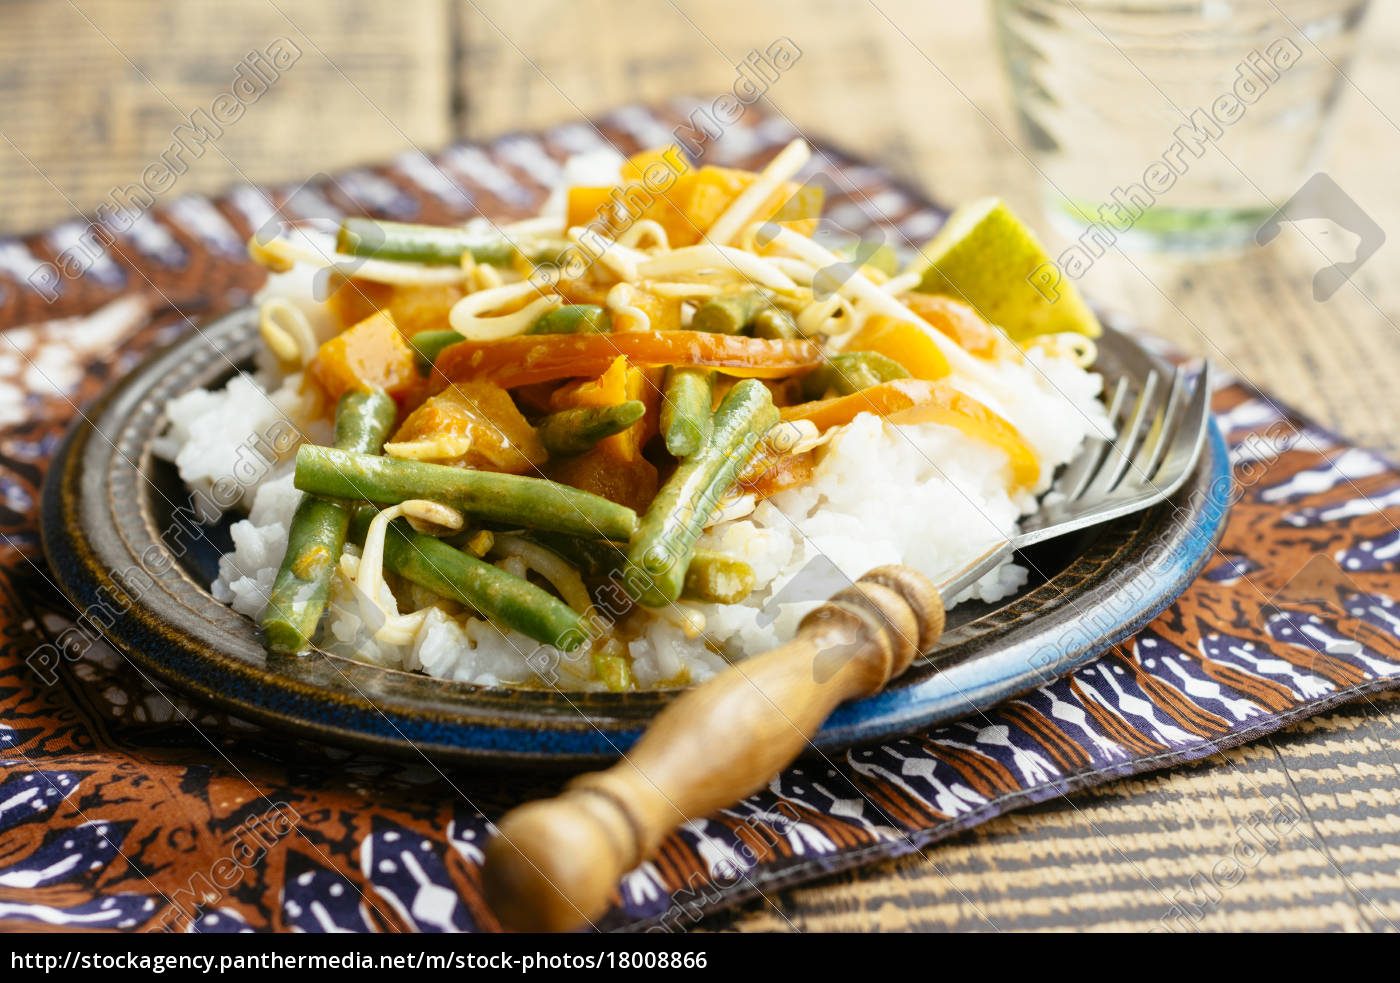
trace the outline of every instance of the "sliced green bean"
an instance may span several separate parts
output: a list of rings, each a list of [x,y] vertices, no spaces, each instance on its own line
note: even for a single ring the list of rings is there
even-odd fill
[[[752,322],[751,333],[754,337],[773,340],[793,340],[803,337],[792,314],[782,308],[768,307],[757,314]]]
[[[298,451],[294,481],[298,489],[326,497],[394,504],[413,499],[426,499],[452,506],[469,515],[511,524],[601,538],[628,539],[638,525],[634,510],[579,489],[543,479],[360,454],[306,445]]]
[[[541,441],[551,457],[565,457],[579,454],[593,447],[601,440],[624,431],[641,419],[645,412],[645,406],[641,401],[633,400],[612,406],[567,409],[545,416],[535,425]]]
[[[596,647],[592,653],[592,662],[595,674],[611,692],[624,692],[637,688],[626,646],[615,639],[610,639],[603,644]]]
[[[575,649],[587,639],[580,615],[544,589],[432,537],[413,530],[404,517],[391,521],[385,537],[384,568],[438,595],[469,606],[500,627],[518,631],[539,642],[567,650]],[[353,533],[362,542],[375,511],[368,507],[357,510]]]
[[[350,514],[344,505],[305,494],[296,508],[288,532],[288,546],[270,592],[268,605],[261,620],[268,647],[275,651],[293,653],[309,648],[327,600],[331,579],[343,549]],[[394,424],[397,409],[393,399],[382,391],[348,390],[337,404],[335,427],[335,447],[351,452],[377,453]]]
[[[744,561],[725,553],[697,548],[692,555],[682,588],[681,599],[701,602],[729,604],[739,603],[750,594],[756,581],[752,567]],[[554,552],[578,569],[586,580],[600,580],[623,576],[627,562],[626,545],[600,540],[592,540],[555,533],[530,532],[527,537]]]
[[[748,563],[729,555],[696,548],[686,572],[681,594],[681,598],[713,603],[730,604],[740,603],[751,593],[756,581],[754,571]]]
[[[711,439],[695,454],[682,461],[658,493],[630,539],[624,585],[635,599],[650,606],[661,606],[679,597],[695,544],[722,497],[758,449],[767,432],[780,418],[768,389],[757,379],[744,379],[731,389],[716,411]]]
[[[896,361],[876,352],[860,351],[839,354],[831,357],[827,362],[802,379],[802,389],[804,397],[809,400],[822,398],[828,391],[834,391],[839,395],[847,395],[880,383],[909,377],[909,373]]]
[[[709,437],[713,428],[712,405],[715,373],[708,369],[671,367],[667,369],[660,412],[660,430],[668,451],[677,458],[684,458],[696,453]]]
[[[572,304],[558,307],[544,313],[536,320],[527,333],[537,334],[609,333],[611,329],[611,319],[607,309],[594,305]]]
[[[690,330],[731,335],[742,333],[751,327],[756,316],[762,311],[772,306],[772,297],[760,290],[747,290],[739,293],[723,295],[712,299],[703,304],[695,311],[690,324]]]
[[[444,349],[465,339],[459,332],[450,329],[421,331],[413,335],[410,342],[415,352],[415,361],[421,371],[426,375],[430,371],[438,356]]]

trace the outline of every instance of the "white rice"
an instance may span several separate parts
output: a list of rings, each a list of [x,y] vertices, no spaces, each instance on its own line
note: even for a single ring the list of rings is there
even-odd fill
[[[861,414],[826,445],[811,480],[711,526],[700,544],[749,561],[758,581],[752,595],[739,605],[684,605],[704,617],[704,633],[691,639],[672,621],[642,611],[630,648],[635,678],[644,689],[700,681],[737,659],[763,651],[792,635],[799,620],[825,597],[878,564],[905,563],[936,579],[947,576],[1014,531],[1018,517],[1035,508],[1035,495],[1091,432],[1107,432],[1098,376],[1062,360],[1031,352],[1024,364],[1003,364],[998,368],[1015,402],[994,407],[1016,426],[1041,459],[1042,487],[1012,495],[1007,454],[943,425],[895,426],[871,414]],[[207,493],[227,474],[238,478],[243,491],[234,507],[249,509],[248,517],[232,525],[234,549],[221,559],[213,596],[251,618],[259,618],[286,545],[288,527],[300,495],[291,484],[290,449],[257,471],[246,467],[238,450],[280,421],[289,421],[314,443],[330,442],[330,425],[312,417],[315,401],[301,393],[301,374],[283,375],[265,364],[255,374],[235,376],[222,390],[194,390],[171,403],[169,426],[156,452],[174,462],[188,487]],[[482,685],[541,683],[567,689],[596,689],[586,645],[571,655],[497,628],[416,590],[400,594],[401,611],[433,605],[410,644],[394,645],[375,640],[345,579],[337,576],[321,633],[320,646],[345,657]],[[1012,594],[1026,582],[1027,571],[1009,562],[986,576],[965,595],[991,602]],[[288,296],[308,310],[319,335],[327,331],[304,277],[283,276],[271,280],[261,296]]]

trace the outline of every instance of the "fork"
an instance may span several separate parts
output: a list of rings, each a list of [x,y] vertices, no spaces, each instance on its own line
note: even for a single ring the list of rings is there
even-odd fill
[[[668,704],[616,766],[573,778],[559,797],[521,805],[504,816],[485,852],[483,884],[488,904],[508,929],[562,932],[591,922],[606,910],[620,877],[653,854],[665,836],[686,820],[710,814],[762,788],[800,753],[840,702],[872,696],[907,668],[918,654],[932,652],[943,632],[945,607],[1020,548],[1148,508],[1173,494],[1192,473],[1209,427],[1210,368],[1205,363],[1193,380],[1118,332],[1104,332],[1099,359],[1121,369],[1107,407],[1117,438],[1093,440],[1057,475],[1041,506],[1012,537],[999,543],[938,585],[907,566],[879,566],[808,614],[789,643],[736,664]]]

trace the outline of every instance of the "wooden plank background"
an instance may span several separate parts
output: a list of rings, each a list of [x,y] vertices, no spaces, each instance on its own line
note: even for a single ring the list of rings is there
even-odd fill
[[[1000,193],[1026,214],[1037,215],[1034,175],[1021,152],[983,3],[904,0],[469,0],[174,2],[147,0],[6,0],[0,17],[0,234],[31,231],[91,209],[158,157],[182,117],[230,88],[240,59],[280,37],[291,40],[304,55],[179,180],[174,192],[213,191],[239,181],[290,181],[419,148],[565,121],[625,102],[728,90],[742,56],[782,35],[796,42],[803,56],[768,95],[799,128],[885,163],[945,203]],[[1154,929],[1240,841],[1239,827],[1282,803],[1306,817],[1293,833],[1177,930],[1393,930],[1400,921],[1400,746],[1400,697],[1387,696],[1347,706],[1260,742],[1169,773],[1113,783],[986,824],[917,856],[774,895],[703,923],[718,930]],[[1326,303],[1312,299],[1311,275],[1330,260],[1290,227],[1270,246],[1206,263],[1105,257],[1085,279],[1096,300],[1269,389],[1359,442],[1400,450],[1400,283],[1391,279],[1400,247],[1396,235]],[[1374,9],[1360,56],[1350,72],[1325,170],[1386,229],[1400,228],[1393,162],[1400,157],[1400,4]]]

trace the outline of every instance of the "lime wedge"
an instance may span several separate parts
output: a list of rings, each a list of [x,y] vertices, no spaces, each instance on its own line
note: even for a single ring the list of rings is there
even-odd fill
[[[986,320],[1003,328],[1013,340],[1022,341],[1039,334],[1073,332],[1096,338],[1101,332],[1100,324],[1068,278],[1064,276],[1029,229],[998,198],[985,198],[966,204],[954,212],[936,236],[920,250],[909,270],[925,274],[916,291],[950,296],[974,307]]]

